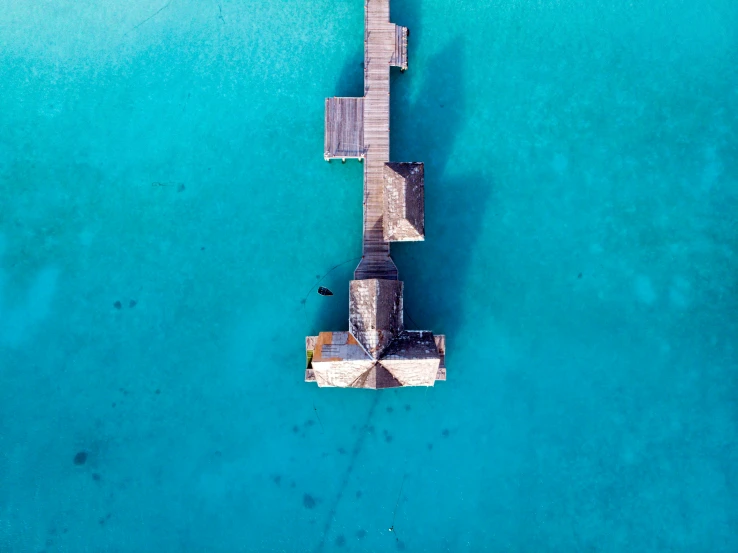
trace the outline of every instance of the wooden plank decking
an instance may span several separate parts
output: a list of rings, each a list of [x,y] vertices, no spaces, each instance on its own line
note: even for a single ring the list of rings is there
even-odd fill
[[[407,50],[408,28],[396,25],[395,26],[396,33],[395,36],[395,51],[390,62],[392,66],[400,67],[403,71],[407,69]]]
[[[326,98],[325,113],[325,133],[324,156],[326,160],[337,158],[364,158],[364,127],[363,123],[364,111],[364,98],[342,97]]]
[[[364,145],[365,149],[364,190],[363,257],[353,276],[358,280],[367,278],[397,279],[397,269],[390,256],[389,243],[384,241],[382,220],[383,210],[383,174],[384,164],[389,161],[390,149],[389,139],[390,77],[390,67],[397,58],[397,26],[389,22],[389,0],[365,0],[364,122]]]

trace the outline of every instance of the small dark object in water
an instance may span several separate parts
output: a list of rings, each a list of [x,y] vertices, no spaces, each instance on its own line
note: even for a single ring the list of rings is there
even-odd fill
[[[122,305],[120,301],[116,301],[115,303],[114,301],[114,307],[117,309],[121,309]]]
[[[83,451],[79,451],[74,457],[73,461],[75,465],[84,465],[87,459],[87,453]]]
[[[304,494],[303,499],[303,506],[308,509],[313,509],[316,505],[316,500],[309,494]]]
[[[334,294],[327,288],[322,286],[318,288],[318,293],[323,296],[331,296]]]
[[[102,480],[100,474],[96,473],[93,473],[92,476],[93,480],[98,481]]]
[[[129,307],[132,308],[136,306],[137,302],[136,300],[130,300],[129,303]]]

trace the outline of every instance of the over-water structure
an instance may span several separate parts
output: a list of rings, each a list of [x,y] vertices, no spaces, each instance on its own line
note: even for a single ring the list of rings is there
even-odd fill
[[[407,69],[407,51],[408,29],[389,22],[389,0],[365,0],[364,65],[364,96],[360,98],[334,97],[325,100],[325,160],[356,158],[364,163],[363,254],[349,288],[349,331],[325,332],[306,338],[307,363],[305,380],[323,387],[384,388],[407,386],[433,386],[436,380],[446,380],[444,335],[434,335],[431,331],[405,330],[403,314],[403,283],[398,280],[397,268],[390,256],[390,242],[424,240],[424,163],[389,162],[390,66]]]

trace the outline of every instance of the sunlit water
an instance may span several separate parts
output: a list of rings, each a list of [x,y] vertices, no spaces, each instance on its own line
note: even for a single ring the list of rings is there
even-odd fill
[[[393,0],[392,20],[410,28],[410,70],[392,75],[392,159],[426,162],[426,241],[392,248],[404,286],[409,326],[447,334],[448,381],[433,388],[377,392],[319,389],[304,378],[304,335],[346,328],[348,280],[361,250],[361,164],[322,161],[324,97],[362,94],[363,3],[359,0],[150,0],[97,2],[0,0],[0,552],[480,551],[731,552],[738,550],[737,272],[738,238],[738,4],[732,0],[554,1]],[[321,283],[336,293],[327,299],[307,290],[339,263]]]

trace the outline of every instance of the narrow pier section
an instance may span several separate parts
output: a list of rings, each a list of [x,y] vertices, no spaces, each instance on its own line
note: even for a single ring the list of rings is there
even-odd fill
[[[390,152],[389,132],[390,84],[390,66],[397,64],[398,59],[404,58],[404,66],[407,67],[407,33],[405,29],[398,54],[398,26],[389,22],[389,0],[365,0],[365,38],[364,43],[365,55],[364,78],[364,145],[366,149],[364,175],[363,257],[353,276],[357,280],[370,278],[387,279],[397,279],[397,269],[390,256],[389,243],[384,240],[383,225],[383,214],[384,164],[389,162]]]

